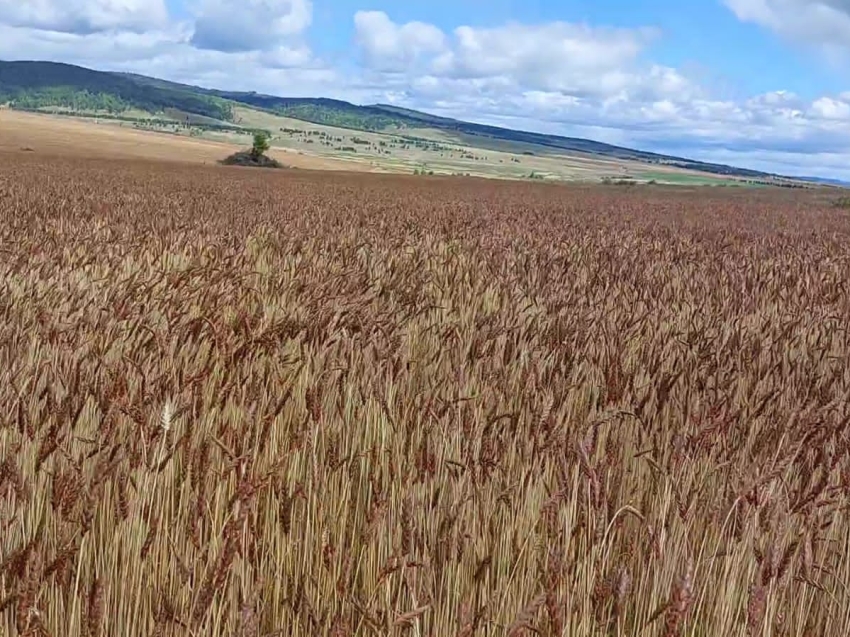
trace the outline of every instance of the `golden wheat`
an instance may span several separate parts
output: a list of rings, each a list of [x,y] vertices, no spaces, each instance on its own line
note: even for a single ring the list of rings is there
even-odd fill
[[[850,220],[816,193],[600,189],[445,179],[287,173],[6,156],[0,162],[0,635],[86,636],[545,635],[850,635],[850,435],[848,431]]]

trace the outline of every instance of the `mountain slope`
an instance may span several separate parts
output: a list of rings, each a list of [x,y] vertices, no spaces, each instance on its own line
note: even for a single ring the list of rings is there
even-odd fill
[[[40,108],[46,106],[57,106],[80,110],[99,110],[116,113],[132,109],[155,112],[160,112],[170,108],[229,122],[232,118],[231,107],[226,101],[186,87],[145,84],[124,75],[97,71],[62,63],[19,61],[15,62],[0,62],[0,103],[5,102],[20,108]]]
[[[598,157],[665,165],[714,174],[757,179],[772,179],[780,176],[768,173],[621,147],[586,139],[516,130],[446,118],[386,104],[362,105],[326,98],[286,98],[255,93],[206,89],[134,74],[98,71],[61,63],[20,61],[16,62],[0,62],[0,104],[5,103],[17,108],[30,109],[58,106],[80,111],[105,111],[116,113],[133,109],[156,113],[174,110],[222,121],[233,122],[233,105],[242,105],[309,122],[356,130],[397,132],[406,129],[433,129],[461,136],[465,145],[489,148],[496,142],[521,145],[524,154],[583,153]]]
[[[465,141],[474,146],[476,140],[494,140],[538,146],[543,151],[577,152],[618,159],[675,166],[681,168],[722,175],[762,179],[779,176],[760,171],[692,160],[685,158],[632,149],[586,139],[516,130],[442,117],[410,109],[383,104],[367,105],[355,105],[344,101],[325,98],[290,98],[248,93],[206,90],[207,93],[273,112],[279,115],[325,125],[368,131],[384,131],[392,129],[429,128],[472,136]]]
[[[362,118],[363,122],[360,127],[365,130],[384,130],[390,127],[401,128],[432,128],[443,131],[461,133],[467,136],[466,141],[475,146],[474,138],[495,140],[537,146],[544,150],[586,153],[604,157],[666,165],[715,174],[763,179],[777,176],[769,173],[726,165],[703,162],[680,157],[632,149],[587,139],[517,130],[441,117],[408,109],[380,104],[356,107],[346,103],[341,116],[337,105],[321,104],[315,99],[309,104],[296,104],[285,98],[280,98],[280,105],[272,108],[279,114],[324,124],[341,125],[340,120]],[[386,120],[386,125],[378,126]]]

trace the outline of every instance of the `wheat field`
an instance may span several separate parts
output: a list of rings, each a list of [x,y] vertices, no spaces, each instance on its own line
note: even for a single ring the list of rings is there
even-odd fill
[[[848,349],[850,218],[819,194],[570,187],[470,180],[265,171],[16,155],[0,156],[0,635],[99,636],[415,636],[842,636],[850,634],[850,457]]]

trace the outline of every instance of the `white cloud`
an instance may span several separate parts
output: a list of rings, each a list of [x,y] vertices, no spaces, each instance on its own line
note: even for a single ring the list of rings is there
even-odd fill
[[[787,39],[821,48],[830,53],[850,50],[850,1],[846,0],[723,0],[724,4],[733,12],[740,21],[751,23],[766,28]]]
[[[502,27],[483,29],[466,26],[455,28],[453,46],[435,62],[436,71],[459,77],[478,77],[496,75],[508,75],[535,84],[557,88],[569,84],[571,77],[577,73],[595,73],[623,67],[634,60],[648,42],[652,34],[650,30],[618,30],[594,29],[586,26],[557,22],[543,25],[510,24]]]
[[[359,11],[354,15],[355,39],[370,67],[386,71],[402,71],[414,64],[424,55],[437,53],[445,49],[446,44],[444,32],[432,25],[415,21],[400,25],[394,24],[384,12],[376,11]]]
[[[531,25],[515,23],[493,28],[457,27],[450,37],[433,25],[420,22],[396,24],[383,12],[371,11],[355,14],[356,42],[362,52],[367,65],[376,70],[425,74],[436,77],[469,80],[501,80],[509,87],[585,94],[608,95],[621,91],[644,93],[648,91],[677,92],[694,90],[674,69],[658,66],[641,67],[638,57],[657,35],[656,30],[649,28],[627,29],[611,29],[559,22]]]
[[[0,24],[16,27],[26,27],[68,33],[88,34],[107,31],[122,30],[138,32],[166,25],[168,13],[163,0],[0,0]]]
[[[316,61],[307,50],[280,48],[269,51],[247,51],[235,53],[227,53],[211,50],[200,50],[186,46],[176,48],[168,53],[149,60],[139,61],[129,61],[116,66],[118,70],[134,72],[205,87],[239,91],[254,91],[276,95],[320,95],[335,96],[337,86],[344,86],[344,81],[337,71]]]
[[[195,16],[195,29],[191,42],[196,48],[233,52],[273,49],[289,38],[301,35],[312,23],[312,0],[202,0]]]
[[[845,121],[850,120],[850,102],[845,99],[825,97],[821,97],[813,101],[811,105],[811,111],[814,116],[829,120]]]
[[[772,150],[733,151],[723,149],[699,149],[700,159],[710,162],[731,165],[744,165],[748,168],[781,174],[812,177],[827,177],[850,180],[850,171],[847,164],[847,153],[813,152],[803,154]]]
[[[0,59],[8,60],[13,59],[51,60],[83,65],[98,69],[104,69],[127,62],[148,60],[177,49],[188,39],[190,33],[178,24],[162,30],[98,32],[85,34],[12,27],[0,24]]]

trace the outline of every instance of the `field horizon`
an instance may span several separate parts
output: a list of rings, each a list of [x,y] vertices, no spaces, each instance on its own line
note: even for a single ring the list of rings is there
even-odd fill
[[[134,74],[106,72],[62,63],[31,61],[0,62],[0,108],[24,113],[61,114],[75,121],[86,121],[139,131],[165,133],[178,138],[244,145],[258,126],[270,134],[273,151],[305,167],[335,170],[338,161],[357,171],[428,174],[465,175],[514,180],[652,183],[693,185],[748,186],[778,185],[793,188],[839,185],[817,178],[797,178],[613,145],[597,141],[479,124],[383,104],[362,105],[326,98],[296,98],[205,88]],[[148,138],[153,147],[162,147],[162,139]],[[200,148],[186,148],[190,157],[203,152]],[[85,138],[103,135],[76,129]]]

